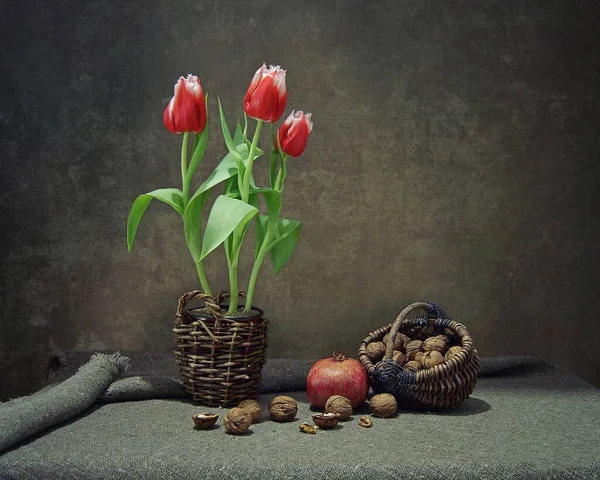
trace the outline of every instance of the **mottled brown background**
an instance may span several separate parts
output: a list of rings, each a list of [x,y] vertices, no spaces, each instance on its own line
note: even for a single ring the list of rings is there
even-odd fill
[[[600,386],[598,169],[599,153],[599,13],[597,0],[579,1],[322,1],[229,0],[213,1],[26,1],[0,0],[1,265],[0,398],[30,393],[42,382],[44,360],[52,351],[118,349],[166,351],[171,348],[173,315],[178,295],[198,286],[177,214],[162,203],[152,204],[143,220],[134,252],[127,253],[124,229],[130,205],[138,194],[160,187],[180,186],[179,137],[166,132],[160,118],[179,74],[197,73],[211,96],[211,145],[200,173],[207,175],[224,152],[216,117],[216,96],[220,95],[231,118],[241,114],[241,102],[251,76],[264,60],[288,69],[289,107],[312,111],[316,128],[302,158],[291,161],[283,215],[305,222],[295,257],[276,279],[268,266],[263,270],[256,299],[271,321],[269,357],[319,357],[338,349],[354,354],[362,338],[371,330],[393,320],[404,305],[417,300],[435,300],[469,328],[482,355],[529,354],[545,357]],[[221,250],[207,264],[216,289],[228,288]]]

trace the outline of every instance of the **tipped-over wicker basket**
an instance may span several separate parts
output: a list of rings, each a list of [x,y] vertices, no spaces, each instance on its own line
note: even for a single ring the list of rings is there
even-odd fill
[[[430,302],[412,303],[400,313],[393,324],[389,324],[370,333],[362,342],[359,349],[359,359],[370,376],[374,393],[392,393],[402,406],[419,406],[439,408],[452,407],[467,399],[474,389],[479,368],[479,358],[471,337],[464,325],[453,321],[440,306]],[[437,335],[446,335],[450,340],[450,344],[460,347],[454,351],[455,355],[441,364],[414,372],[393,361],[394,346],[399,332],[413,340],[418,339],[422,340]],[[382,360],[374,364],[367,353],[367,346],[373,342],[381,342],[389,332],[385,353]]]
[[[237,405],[242,400],[257,397],[262,367],[266,360],[265,355],[267,344],[267,320],[263,319],[261,310],[253,308],[258,314],[245,317],[228,317],[223,315],[220,304],[229,295],[221,293],[215,298],[197,290],[184,294],[179,300],[173,331],[175,335],[176,347],[174,352],[185,387],[195,400],[209,406],[228,406]],[[187,309],[187,304],[193,300],[202,300],[206,308]]]

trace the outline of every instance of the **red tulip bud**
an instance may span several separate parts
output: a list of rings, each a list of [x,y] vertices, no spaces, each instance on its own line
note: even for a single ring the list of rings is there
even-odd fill
[[[301,111],[292,111],[278,130],[278,137],[279,143],[283,152],[293,157],[297,157],[302,154],[306,146],[309,134],[312,130],[313,126],[311,119],[311,113],[306,114]]]
[[[285,80],[285,74],[287,73],[278,66],[271,66],[267,68],[264,63],[256,72],[248,88],[244,101],[244,110],[248,116],[268,122],[274,122],[278,120],[284,112],[287,100],[287,90]]]
[[[192,132],[199,133],[204,130],[206,123],[206,108],[204,94],[200,81],[197,76],[189,74],[186,78],[180,77],[174,88],[174,95],[165,109],[163,116],[163,121],[167,129],[173,133]]]

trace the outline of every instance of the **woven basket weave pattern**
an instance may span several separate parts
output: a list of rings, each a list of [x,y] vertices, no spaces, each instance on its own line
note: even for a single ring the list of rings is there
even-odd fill
[[[401,312],[395,322],[371,332],[363,341],[359,349],[359,359],[371,377],[373,388],[376,393],[392,393],[402,404],[440,408],[452,407],[466,400],[474,389],[480,364],[477,351],[465,326],[449,319],[443,310],[439,308],[442,318],[430,318],[426,316],[407,318],[408,314],[419,309],[429,312],[437,310],[434,303],[418,303],[411,305]],[[397,331],[414,337],[415,331],[451,331],[462,348],[456,357],[449,359],[443,364],[415,372],[405,370],[391,360],[394,341]],[[366,348],[369,343],[382,340],[390,332],[384,360],[375,366],[366,354]]]
[[[195,400],[209,406],[230,406],[239,404],[242,400],[257,397],[262,368],[266,360],[265,355],[267,344],[267,321],[261,317],[262,311],[259,316],[240,318],[223,317],[219,304],[220,296],[214,299],[198,290],[184,294],[180,299],[174,329],[176,347],[174,352],[185,387]],[[213,315],[198,315],[186,309],[188,302],[196,299],[202,300]]]

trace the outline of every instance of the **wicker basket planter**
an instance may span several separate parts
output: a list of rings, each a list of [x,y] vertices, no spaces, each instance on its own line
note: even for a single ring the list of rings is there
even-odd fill
[[[174,328],[176,348],[174,352],[185,387],[195,400],[209,406],[235,406],[242,400],[257,397],[262,368],[266,360],[265,355],[267,344],[267,321],[262,316],[263,312],[257,308],[258,315],[243,317],[229,317],[223,314],[220,305],[225,295],[220,294],[216,299],[197,290],[185,294],[179,299]],[[188,303],[195,299],[204,301],[206,309],[193,309],[187,308]]]
[[[452,320],[441,307],[433,303],[418,302],[410,305],[401,312],[393,324],[389,324],[370,333],[364,339],[359,348],[359,359],[369,374],[374,393],[393,393],[400,405],[440,408],[452,407],[467,399],[474,389],[479,368],[479,358],[471,337],[465,326]],[[452,343],[460,347],[460,351],[452,358],[448,359],[442,364],[416,371],[412,371],[394,362],[392,358],[396,337],[399,332],[413,339],[423,339],[437,335],[446,334],[452,339]],[[367,346],[372,342],[381,342],[389,332],[383,360],[374,364],[367,354]]]

